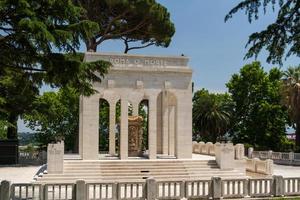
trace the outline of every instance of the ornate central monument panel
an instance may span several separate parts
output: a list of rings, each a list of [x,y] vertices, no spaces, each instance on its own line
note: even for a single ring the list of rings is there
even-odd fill
[[[192,158],[192,70],[188,66],[188,58],[184,56],[156,56],[140,55],[120,54],[87,52],[84,60],[88,62],[92,61],[103,60],[111,62],[112,66],[101,82],[93,82],[93,88],[98,92],[93,95],[88,97],[82,96],[80,100],[80,119],[79,142],[79,152],[83,160],[95,160],[99,159],[98,150],[98,141],[101,140],[101,133],[99,136],[99,98],[107,100],[109,104],[109,152],[112,156],[116,154],[116,149],[120,150],[118,155],[120,159],[128,159],[128,157],[139,155],[141,150],[139,134],[137,127],[132,125],[128,115],[128,105],[132,104],[132,111],[134,116],[138,115],[139,104],[143,101],[148,101],[148,149],[146,149],[150,159],[156,159],[157,155],[170,156],[182,159]],[[116,105],[119,100],[121,104],[120,129],[120,134],[119,143],[116,144]]]
[[[141,116],[129,116],[128,119],[128,139],[129,137],[128,144],[128,156],[131,157],[136,157],[143,156],[142,145],[143,133],[142,126],[142,122],[143,120]]]

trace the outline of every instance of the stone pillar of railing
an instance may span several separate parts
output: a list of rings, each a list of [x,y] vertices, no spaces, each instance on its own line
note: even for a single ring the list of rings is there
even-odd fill
[[[254,148],[253,147],[249,147],[248,150],[248,158],[252,159],[250,158],[252,158],[252,154],[254,150]]]
[[[236,160],[240,160],[244,159],[245,150],[244,149],[244,145],[242,144],[236,144],[235,147],[235,158]]]
[[[200,153],[200,144],[197,142],[195,145],[195,153]]]
[[[196,153],[197,144],[199,144],[195,141],[193,141],[192,145],[192,149],[193,153]]]
[[[264,162],[266,162],[266,174],[269,175],[273,175],[274,167],[273,160],[269,159],[268,159]]]
[[[200,142],[198,143],[199,153],[202,154],[203,152],[204,147],[205,149],[205,143],[204,142]]]
[[[148,200],[155,200],[156,198],[157,191],[156,190],[156,182],[154,178],[151,177],[147,179],[146,182],[146,190],[147,192],[146,195],[147,193],[146,198]]]
[[[280,197],[284,196],[284,180],[282,176],[273,176],[273,181],[272,194],[276,197]]]
[[[290,152],[289,155],[289,160],[292,161],[294,160],[294,152]]]
[[[207,154],[209,155],[213,155],[214,153],[214,148],[213,150],[214,146],[212,142],[208,142],[206,143],[207,147]]]
[[[215,200],[221,199],[222,197],[222,181],[220,177],[212,177],[212,198]]]
[[[9,181],[3,180],[0,184],[1,184],[0,187],[0,200],[10,200],[10,199],[11,183]]]
[[[76,193],[75,197],[76,196],[75,200],[86,200],[86,185],[84,180],[77,180],[76,183]]]
[[[51,144],[48,144],[47,153],[47,172],[50,174],[59,174],[63,173],[64,152],[64,142],[62,141],[59,142]]]
[[[217,144],[215,145],[216,157],[216,161],[220,168],[221,169],[226,170],[233,169],[234,167],[234,147],[232,143],[220,143],[222,144]]]
[[[268,159],[272,159],[272,156],[273,152],[274,151],[270,150],[268,152]]]

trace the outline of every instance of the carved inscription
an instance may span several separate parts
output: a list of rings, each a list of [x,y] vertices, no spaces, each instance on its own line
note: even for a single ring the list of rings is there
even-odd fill
[[[167,66],[167,61],[162,59],[142,59],[134,58],[136,59],[120,58],[110,58],[109,61],[110,62],[114,65],[120,66],[124,65],[124,66],[128,65],[143,66],[148,66],[163,67]]]

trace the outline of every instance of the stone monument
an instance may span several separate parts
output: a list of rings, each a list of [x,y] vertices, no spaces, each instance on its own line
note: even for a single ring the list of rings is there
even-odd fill
[[[98,146],[102,136],[99,133],[99,107],[99,100],[103,99],[107,101],[109,105],[109,154],[116,155],[116,149],[120,149],[118,156],[121,160],[126,159],[131,155],[129,143],[128,108],[131,103],[134,117],[138,115],[138,109],[141,102],[148,101],[148,148],[147,150],[149,159],[156,159],[158,155],[174,157],[181,159],[188,159],[192,157],[192,71],[188,64],[189,59],[184,56],[154,56],[106,53],[88,52],[85,55],[85,61],[91,61],[103,60],[111,62],[112,66],[101,82],[93,82],[93,88],[98,92],[88,97],[80,96],[79,149],[80,157],[84,160],[99,160],[99,155]],[[120,118],[120,135],[119,142],[116,142],[116,108],[117,102],[120,102],[121,115]]]
[[[128,119],[128,138],[129,136],[128,143],[128,151],[129,157],[134,157],[143,156],[142,145],[143,133],[142,126],[143,118],[140,116],[129,116]]]

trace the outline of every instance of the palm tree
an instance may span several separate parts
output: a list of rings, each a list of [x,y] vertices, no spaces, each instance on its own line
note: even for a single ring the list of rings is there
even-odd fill
[[[231,115],[228,95],[224,94],[209,94],[207,90],[203,89],[195,93],[193,101],[193,118],[194,130],[200,132],[201,136],[212,142],[216,142],[223,135],[227,132],[231,123]]]
[[[293,128],[295,128],[296,132],[296,147],[299,148],[300,146],[300,65],[297,67],[289,67],[284,73],[284,80],[283,78],[284,88],[283,92],[284,100],[284,104],[287,106],[292,124]]]

